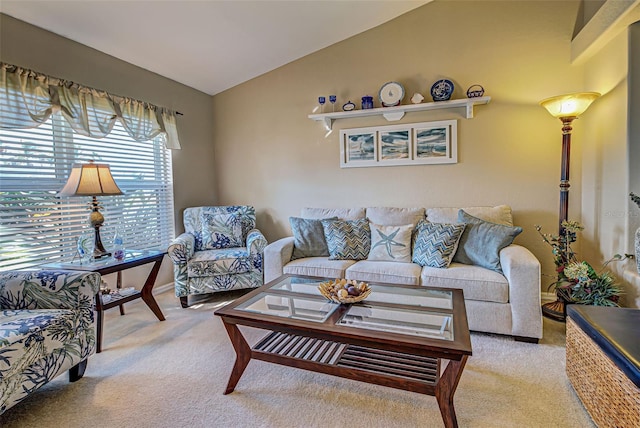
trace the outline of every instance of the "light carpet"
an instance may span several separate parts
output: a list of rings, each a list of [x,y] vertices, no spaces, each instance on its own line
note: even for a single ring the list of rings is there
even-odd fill
[[[416,427],[442,427],[443,423],[434,397],[251,360],[233,394],[222,395],[236,356],[220,319],[213,315],[214,309],[240,296],[240,292],[223,293],[198,301],[188,309],[182,309],[171,290],[158,294],[157,299],[167,319],[160,323],[140,300],[125,305],[126,315],[121,317],[117,309],[108,310],[105,317],[103,352],[90,357],[85,376],[79,382],[69,383],[66,375],[62,375],[0,416],[0,426],[5,428],[42,427]],[[503,336],[472,333],[473,356],[468,360],[454,398],[458,421],[460,427],[595,427],[570,385],[565,373],[564,324],[544,319],[544,340],[538,345],[517,342]],[[265,333],[259,330],[240,327],[252,344]]]

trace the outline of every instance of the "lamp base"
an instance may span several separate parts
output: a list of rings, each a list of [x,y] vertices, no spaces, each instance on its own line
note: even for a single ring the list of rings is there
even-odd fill
[[[551,302],[546,303],[542,305],[542,314],[546,317],[557,321],[564,322],[566,321],[566,306],[563,300],[558,299],[558,300]]]
[[[101,241],[99,229],[100,229],[101,224],[96,224],[94,227],[94,250],[93,255],[94,259],[99,259],[112,256],[110,252],[106,251]]]

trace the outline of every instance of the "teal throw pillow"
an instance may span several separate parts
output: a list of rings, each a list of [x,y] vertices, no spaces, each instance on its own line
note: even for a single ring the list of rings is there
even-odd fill
[[[310,219],[294,217],[290,217],[289,220],[294,239],[294,246],[291,260],[308,257],[328,257],[329,253],[321,219]],[[328,220],[338,220],[336,216]]]
[[[470,215],[463,210],[458,211],[458,221],[466,225],[456,252],[453,261],[465,264],[477,265],[495,271],[502,272],[500,263],[499,252],[512,243],[516,236],[522,232],[522,228],[509,226],[488,222]]]
[[[370,223],[371,235],[371,248],[367,259],[379,261],[411,262],[411,242],[413,225],[391,226],[381,225]]]
[[[218,214],[208,213],[202,213],[201,218],[202,229],[201,240],[201,249],[204,250],[229,248],[240,247],[244,246],[242,230],[242,223],[240,218],[236,215],[232,213],[222,213]]]
[[[413,254],[412,261],[422,266],[427,266],[437,268],[447,268],[450,264],[458,246],[461,237],[466,225],[460,224],[432,223],[427,221],[420,221],[416,227],[416,231],[413,248]]]
[[[371,237],[369,223],[367,218],[355,220],[322,220],[323,229],[331,260],[363,260],[367,259],[371,245]]]

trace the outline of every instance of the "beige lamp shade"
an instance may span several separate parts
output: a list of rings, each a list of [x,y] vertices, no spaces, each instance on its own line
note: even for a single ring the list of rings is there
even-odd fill
[[[602,94],[595,92],[584,92],[582,93],[577,93],[561,95],[545,99],[540,102],[540,105],[546,108],[552,116],[559,118],[577,117],[583,113],[590,105],[590,104]]]
[[[71,172],[66,184],[58,194],[60,196],[94,196],[117,195],[124,194],[114,181],[108,164],[97,164],[90,160],[88,164],[74,164]]]

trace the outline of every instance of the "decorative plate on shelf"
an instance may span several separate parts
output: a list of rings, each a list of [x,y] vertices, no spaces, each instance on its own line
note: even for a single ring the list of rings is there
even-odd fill
[[[330,301],[343,304],[350,303],[355,303],[363,300],[370,295],[371,291],[370,287],[366,283],[353,280],[339,279],[320,283],[318,287],[321,294]]]
[[[379,98],[382,106],[387,107],[395,106],[399,105],[404,97],[405,93],[404,87],[400,83],[396,82],[386,82],[381,88],[379,92]]]
[[[431,90],[431,94],[434,101],[445,101],[450,99],[452,94],[454,90],[454,83],[447,79],[442,79],[437,81],[432,85]]]

